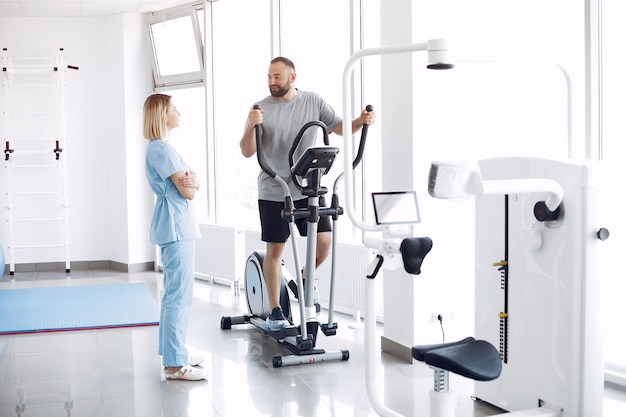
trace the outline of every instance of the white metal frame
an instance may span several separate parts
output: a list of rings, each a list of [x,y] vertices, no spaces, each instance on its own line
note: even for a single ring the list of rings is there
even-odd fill
[[[69,207],[67,167],[67,148],[65,74],[68,69],[79,69],[66,64],[64,51],[61,47],[55,57],[10,57],[6,47],[2,52],[2,90],[4,101],[3,121],[5,126],[4,149],[4,163],[7,185],[7,203],[9,240],[8,245],[9,273],[15,275],[15,252],[20,249],[49,248],[59,247],[64,249],[66,273],[70,273]],[[16,223],[28,223],[49,224],[55,222],[63,222],[63,236],[56,240],[45,243],[30,239],[33,243],[16,245],[16,236],[15,227]],[[23,211],[19,200],[23,197],[30,196],[34,198],[40,197],[42,203],[52,195],[61,195],[62,216],[44,216],[22,217],[15,215]],[[36,123],[38,117],[50,116],[57,124],[56,137],[31,137],[12,126],[12,118],[18,115],[24,117],[33,117],[32,123]],[[46,175],[50,169],[60,170],[60,188],[48,189],[43,185],[41,189],[31,190],[17,190],[14,170],[30,173],[36,182],[35,174]],[[53,108],[40,108],[41,102],[33,103],[33,107],[16,110],[12,108],[13,95],[11,91],[15,88],[21,88],[38,92],[53,90],[52,96],[56,102]],[[28,160],[34,155],[49,155],[50,161],[43,162],[39,159]],[[29,75],[25,80],[20,80],[20,75]]]
[[[582,351],[572,353],[572,366],[576,372],[577,381],[564,380],[565,387],[559,386],[567,403],[565,411],[558,408],[559,404],[549,403],[542,407],[523,409],[506,415],[545,417],[584,415],[596,415],[601,406],[601,367],[597,358],[596,344],[598,340],[594,331],[595,322],[593,297],[587,293],[585,298],[579,297],[578,301],[591,311],[585,310],[570,327],[572,335],[568,334],[565,340],[571,343],[565,345]],[[389,269],[397,268],[400,260],[399,239],[386,239],[379,243],[377,258],[370,263],[366,281],[365,343],[366,373],[366,389],[370,403],[378,414],[390,417],[402,417],[399,413],[387,407],[379,396],[376,367],[377,344],[375,337],[375,318],[376,304],[374,278],[381,267]],[[446,52],[445,44],[438,39],[427,43],[412,44],[366,49],[359,51],[350,57],[344,68],[343,81],[343,98],[344,120],[351,120],[350,107],[350,78],[354,64],[366,56],[425,51],[429,51],[429,61],[438,62],[430,59],[431,51],[436,54]],[[490,180],[486,185],[480,178],[478,187],[472,187],[472,193],[480,195],[540,191],[546,191],[551,194],[548,205],[551,210],[560,205],[563,195],[561,186],[553,181],[539,181],[526,179],[522,182]],[[357,211],[353,204],[354,188],[351,166],[353,158],[349,141],[351,137],[348,124],[343,125],[343,135],[345,143],[344,152],[346,207],[350,218],[355,226],[365,231],[377,231],[386,226],[369,224],[358,218]],[[431,393],[430,416],[447,417],[454,416],[454,396],[446,394],[443,398],[435,393]],[[593,286],[584,282],[585,274],[581,273],[583,285],[574,286],[576,291],[586,291],[596,295]],[[527,382],[525,387],[514,386],[513,395],[528,389],[532,384]],[[572,312],[580,311],[581,306],[574,301],[572,305]],[[366,239],[365,246],[374,247],[374,241]],[[579,206],[589,210],[589,199]],[[590,242],[592,233],[586,233],[584,239]],[[579,335],[587,333],[591,335],[587,340]],[[579,340],[585,341],[584,346],[578,347]],[[504,405],[496,401],[489,401],[493,404]],[[571,218],[574,211],[568,211]],[[554,348],[548,342],[548,348]],[[578,216],[573,221],[577,224]],[[578,235],[573,239],[581,239]],[[569,230],[573,228],[560,227]],[[501,384],[498,379],[495,384]]]
[[[177,87],[188,85],[204,85],[206,77],[203,40],[201,34],[200,25],[204,25],[204,22],[199,22],[197,14],[199,9],[204,9],[204,5],[196,4],[190,4],[158,12],[154,12],[146,16],[146,21],[152,49],[151,58],[155,88],[157,89]],[[199,69],[193,72],[165,75],[161,74],[158,63],[157,50],[152,29],[152,25],[160,23],[164,23],[171,20],[189,16],[195,41],[195,50],[196,50]]]

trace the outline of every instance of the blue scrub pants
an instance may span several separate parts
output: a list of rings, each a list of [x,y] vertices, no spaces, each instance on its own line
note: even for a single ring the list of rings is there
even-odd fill
[[[159,353],[163,358],[163,365],[167,367],[185,366],[189,363],[188,353],[185,343],[193,296],[195,245],[195,240],[183,240],[160,245],[163,266],[164,292],[161,305],[159,332]]]

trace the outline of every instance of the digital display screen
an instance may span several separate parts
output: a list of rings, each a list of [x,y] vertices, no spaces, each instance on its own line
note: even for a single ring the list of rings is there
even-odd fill
[[[376,192],[372,193],[375,217],[377,225],[386,224],[400,224],[419,223],[420,219],[416,195],[415,191],[394,191],[392,192]]]

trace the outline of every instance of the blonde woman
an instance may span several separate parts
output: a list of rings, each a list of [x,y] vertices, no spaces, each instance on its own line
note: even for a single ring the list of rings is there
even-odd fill
[[[179,112],[174,104],[172,97],[164,94],[153,94],[146,99],[144,105],[144,137],[149,140],[146,152],[145,169],[148,182],[156,196],[156,202],[151,225],[150,239],[153,244],[159,245],[163,267],[164,292],[161,305],[159,332],[159,353],[162,357],[166,379],[189,380],[202,380],[208,375],[204,369],[195,367],[204,359],[190,357],[185,342],[193,295],[195,241],[200,235],[190,202],[195,196],[200,184],[195,175],[188,167],[183,159],[168,140],[171,130],[179,125]]]

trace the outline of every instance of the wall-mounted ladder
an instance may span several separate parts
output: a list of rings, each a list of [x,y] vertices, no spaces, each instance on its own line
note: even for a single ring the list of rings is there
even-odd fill
[[[7,48],[2,49],[2,117],[0,131],[4,144],[4,166],[6,185],[9,272],[13,276],[15,272],[16,252],[23,253],[23,259],[34,259],[38,262],[52,262],[64,258],[66,274],[70,272],[69,205],[68,195],[66,115],[65,74],[68,69],[79,69],[65,64],[64,51],[61,47],[56,56],[47,58],[10,57]]]

